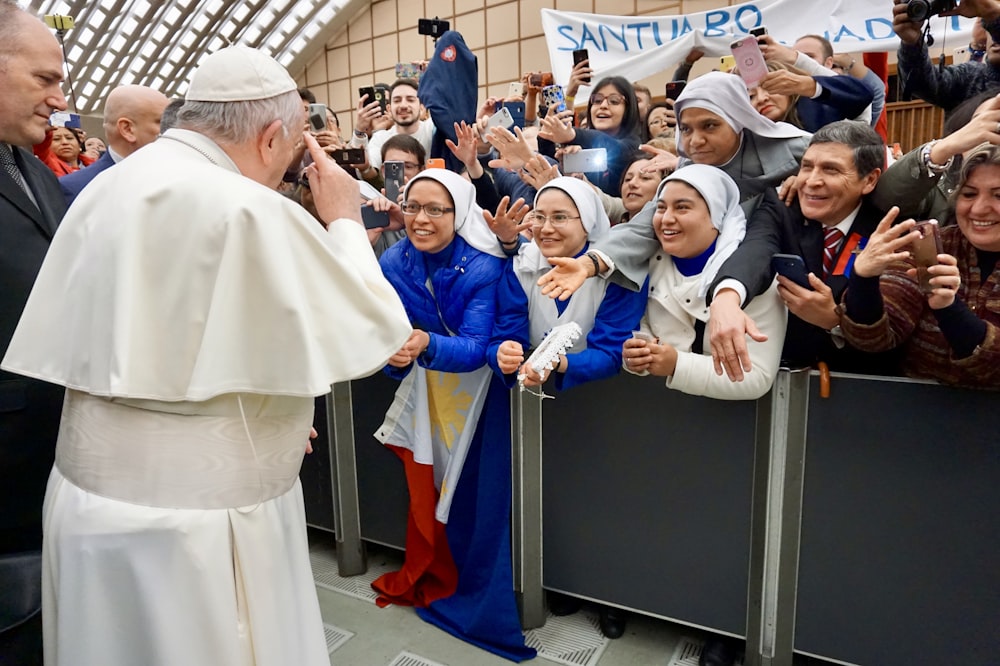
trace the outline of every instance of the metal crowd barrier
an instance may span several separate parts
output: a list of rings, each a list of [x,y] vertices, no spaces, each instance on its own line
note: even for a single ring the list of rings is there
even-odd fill
[[[795,652],[842,663],[887,666],[919,663],[990,664],[1000,661],[1000,572],[996,555],[1000,550],[1000,437],[993,422],[998,394],[958,390],[918,381],[833,374],[831,396],[819,398],[818,379],[807,371],[781,371],[770,394],[757,401],[718,401],[671,392],[655,379],[625,376],[581,386],[542,402],[528,393],[512,392],[514,574],[524,627],[540,626],[545,620],[543,587],[747,640],[747,665],[790,666]],[[397,384],[380,375],[337,387],[317,412],[317,422],[333,413],[302,473],[309,524],[335,532],[342,573],[362,573],[365,568],[365,540],[402,549],[405,539],[407,495],[401,462],[373,439]]]

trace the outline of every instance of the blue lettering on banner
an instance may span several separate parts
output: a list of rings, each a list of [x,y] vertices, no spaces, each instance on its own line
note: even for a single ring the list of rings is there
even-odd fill
[[[572,35],[573,26],[564,24],[557,27],[557,32],[564,37],[570,42],[570,46],[561,46],[557,49],[564,51],[568,51],[577,50],[582,48]]]
[[[659,29],[660,27],[658,22],[654,22],[652,25],[653,33],[653,39],[657,46],[662,46],[663,44],[662,40],[660,36],[660,32]]]
[[[598,43],[596,39],[586,23],[583,23],[579,43],[578,49],[587,48],[586,44],[588,41],[592,42],[596,50],[606,51],[605,47]]]
[[[671,39],[675,40],[679,37],[693,31],[693,29],[688,18],[684,16],[682,24],[675,19],[672,20],[672,35]],[[681,30],[677,30],[679,26]]]
[[[891,39],[894,35],[891,21],[883,18],[874,18],[866,20],[866,30],[870,39],[875,40]],[[884,34],[876,34],[875,29],[880,24],[885,30]]]
[[[646,27],[650,27],[652,23],[646,22],[642,23],[637,23],[629,24],[624,27],[635,30],[635,36],[637,45],[639,50],[643,50],[642,33],[642,29]]]
[[[850,30],[846,25],[842,25],[835,36],[831,40],[833,43],[837,43],[843,39],[845,35],[850,37],[858,41],[866,41],[864,38],[857,35]]]
[[[603,50],[607,52],[607,41],[606,36],[609,35],[620,42],[623,50],[628,53],[629,47],[625,33],[626,26],[620,26],[620,34],[614,31],[610,26],[604,25],[599,25],[599,34],[601,35],[604,46]]]
[[[729,33],[720,27],[729,23],[730,19],[729,11],[721,10],[719,11],[712,11],[707,13],[705,19],[705,29],[704,33],[706,37],[714,37],[725,36]]]
[[[762,25],[763,21],[763,17],[761,11],[755,5],[750,5],[739,8],[736,13],[735,18],[735,23],[744,33],[748,33],[750,29]],[[752,25],[746,26],[743,19],[748,12],[754,15],[754,21]]]

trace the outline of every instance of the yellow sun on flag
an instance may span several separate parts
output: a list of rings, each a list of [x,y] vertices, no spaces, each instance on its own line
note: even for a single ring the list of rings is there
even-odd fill
[[[433,437],[444,442],[449,451],[464,429],[468,414],[473,402],[473,396],[462,387],[462,376],[455,373],[449,373],[427,370],[428,403]]]

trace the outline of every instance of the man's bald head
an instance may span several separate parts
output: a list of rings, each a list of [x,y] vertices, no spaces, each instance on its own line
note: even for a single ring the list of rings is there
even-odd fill
[[[160,132],[160,120],[164,109],[170,101],[161,93],[148,87],[136,85],[125,85],[114,88],[105,101],[104,120],[104,129],[110,146],[118,155],[126,156],[155,140]]]

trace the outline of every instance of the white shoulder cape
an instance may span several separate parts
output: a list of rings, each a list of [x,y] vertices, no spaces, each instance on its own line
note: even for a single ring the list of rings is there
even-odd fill
[[[174,130],[95,178],[71,207],[54,238],[2,365],[3,369],[101,396],[197,401],[232,392],[313,397],[327,392],[331,384],[371,374],[402,346],[412,330],[400,300],[381,273],[362,226],[344,219],[331,223],[329,234],[299,205],[241,175],[226,154],[212,141],[191,131]]]

